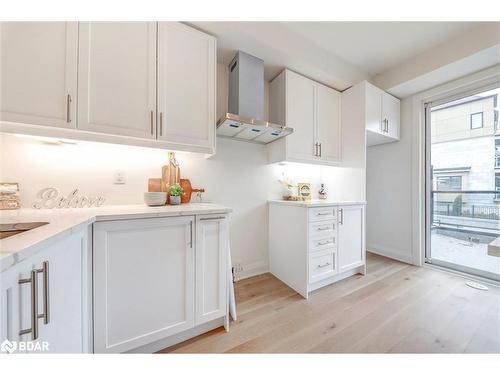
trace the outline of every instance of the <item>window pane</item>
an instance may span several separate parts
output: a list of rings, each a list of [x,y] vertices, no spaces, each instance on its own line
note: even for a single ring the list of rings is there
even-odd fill
[[[437,180],[437,190],[449,190],[450,188],[450,184],[449,177],[438,177]]]
[[[471,114],[471,129],[475,129],[482,128],[483,126],[483,114],[484,113],[481,112],[477,113]]]
[[[451,180],[450,184],[451,190],[461,190],[462,186],[462,180],[461,176],[453,176],[452,178],[451,176]]]

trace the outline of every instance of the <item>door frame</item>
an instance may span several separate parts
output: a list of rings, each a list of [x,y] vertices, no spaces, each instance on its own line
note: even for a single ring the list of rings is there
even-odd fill
[[[431,145],[430,116],[431,108],[442,104],[460,99],[493,89],[500,87],[499,77],[498,76],[491,80],[477,84],[472,87],[459,87],[451,93],[445,93],[433,99],[431,99],[422,102],[423,124],[423,165],[424,169],[423,174],[424,202],[423,212],[424,232],[424,236],[422,256],[422,264],[428,264],[433,265],[484,279],[500,282],[500,276],[490,272],[445,261],[436,259],[432,259],[431,240],[431,192],[432,188],[431,183]]]

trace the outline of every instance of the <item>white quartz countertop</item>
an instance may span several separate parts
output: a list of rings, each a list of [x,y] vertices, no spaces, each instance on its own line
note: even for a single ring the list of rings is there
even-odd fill
[[[5,270],[14,264],[20,262],[39,250],[64,236],[98,221],[178,216],[185,216],[203,214],[223,214],[231,212],[231,208],[211,203],[189,203],[176,206],[169,206],[151,207],[144,205],[133,205],[107,206],[96,208],[66,209],[24,209],[0,211],[0,224],[15,223],[40,222],[48,222],[49,224],[0,240],[0,272]]]
[[[303,201],[298,201],[276,200],[269,200],[268,202],[272,204],[277,204],[290,205],[298,207],[314,207],[339,205],[357,205],[361,204],[363,205],[367,203],[364,201],[345,201],[325,200],[321,200],[317,200]]]

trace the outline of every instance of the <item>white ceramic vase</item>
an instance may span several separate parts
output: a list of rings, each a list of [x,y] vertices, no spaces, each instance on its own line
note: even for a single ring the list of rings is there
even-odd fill
[[[179,196],[170,196],[170,205],[180,205],[181,201],[181,197]]]

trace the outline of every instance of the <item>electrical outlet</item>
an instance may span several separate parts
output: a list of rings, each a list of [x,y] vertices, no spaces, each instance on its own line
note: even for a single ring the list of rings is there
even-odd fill
[[[233,265],[234,272],[235,274],[239,273],[243,271],[243,265],[242,267],[241,263],[237,263]]]
[[[114,178],[113,183],[116,184],[125,184],[126,182],[126,176],[124,171],[116,171],[114,174]]]

